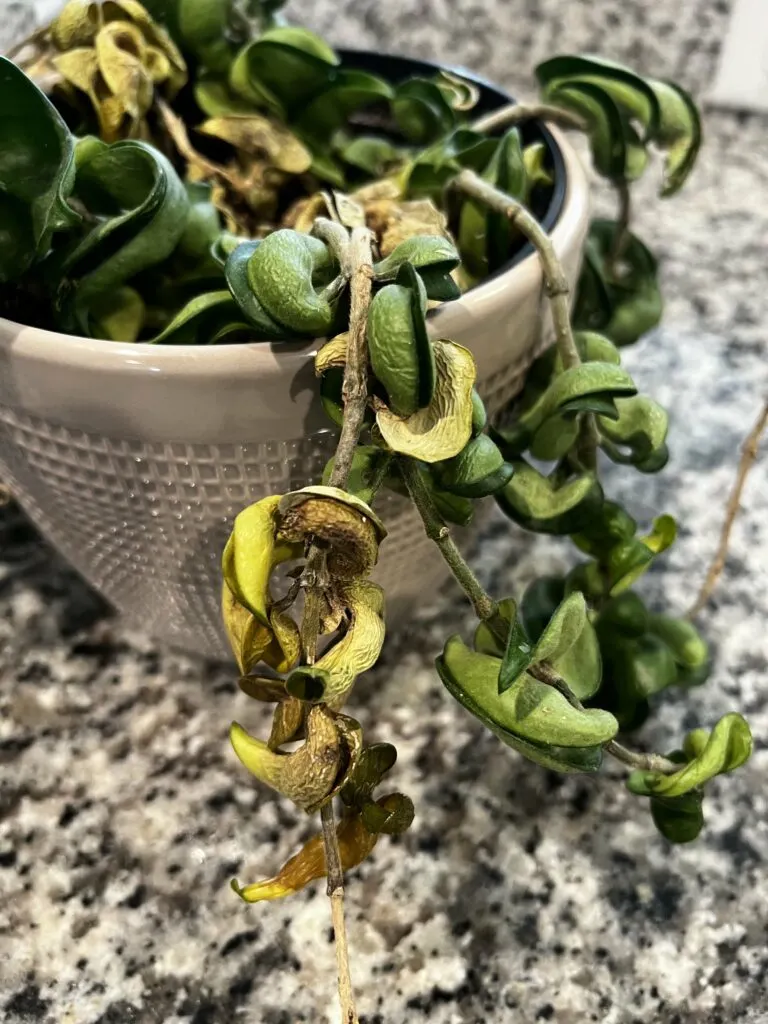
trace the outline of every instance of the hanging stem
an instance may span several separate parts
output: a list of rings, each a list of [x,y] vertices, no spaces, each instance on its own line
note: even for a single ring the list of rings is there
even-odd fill
[[[492,618],[496,611],[496,604],[484,589],[464,558],[450,535],[450,531],[437,510],[428,489],[421,476],[416,463],[411,458],[403,457],[398,460],[403,477],[412,500],[423,521],[427,536],[434,541],[455,578],[470,601],[477,616],[481,621]]]
[[[604,751],[634,770],[641,770],[657,772],[664,774],[673,774],[681,770],[681,766],[661,755],[635,752],[630,750],[614,740],[604,744]]]
[[[345,488],[354,453],[364,420],[368,395],[368,376],[366,339],[367,319],[371,298],[373,275],[372,265],[371,232],[366,228],[355,228],[352,232],[349,251],[350,271],[351,303],[347,357],[342,390],[344,405],[343,425],[335,456],[334,466],[329,482],[330,486]]]
[[[557,106],[541,103],[515,103],[500,108],[475,120],[470,126],[473,131],[490,134],[500,129],[516,126],[530,120],[537,119],[550,122],[565,129],[586,130],[586,122],[576,114]]]
[[[718,547],[697,597],[687,614],[688,619],[694,618],[704,607],[714,591],[724,568],[729,545],[731,532],[740,507],[743,490],[750,470],[757,456],[761,436],[768,425],[768,398],[764,404],[758,418],[744,443],[735,482],[726,507],[726,515],[721,531]]]
[[[368,311],[371,299],[373,273],[372,266],[371,232],[365,228],[354,228],[347,243],[346,231],[330,221],[323,219],[316,232],[338,255],[342,272],[350,280],[351,302],[347,356],[343,387],[344,417],[329,484],[342,489],[346,487],[355,450],[363,424],[368,396],[368,380],[366,334]],[[344,908],[344,880],[332,801],[320,809],[328,883],[327,890],[330,901],[335,940],[342,1024],[359,1024],[352,989]],[[315,661],[326,577],[326,552],[316,545],[311,545],[302,579],[305,590],[305,602],[300,631],[304,663],[312,665]]]
[[[569,298],[570,288],[568,280],[549,236],[533,215],[519,202],[482,179],[473,171],[465,169],[453,180],[453,186],[496,212],[508,217],[510,221],[535,247],[542,265],[546,293],[550,299],[557,343],[564,369],[569,369],[579,365],[581,360],[573,336],[570,320]]]
[[[349,963],[349,956],[344,909],[344,882],[332,803],[328,802],[321,810],[321,818],[324,842],[327,877],[327,893],[330,899],[336,951],[338,978],[338,988],[342,1014],[341,1018],[342,1024],[359,1024],[355,1007]]]
[[[619,202],[619,207],[617,224],[609,257],[609,265],[614,276],[619,280],[622,276],[619,271],[619,264],[627,244],[629,235],[629,227],[631,220],[631,194],[628,182],[622,179],[615,184]]]

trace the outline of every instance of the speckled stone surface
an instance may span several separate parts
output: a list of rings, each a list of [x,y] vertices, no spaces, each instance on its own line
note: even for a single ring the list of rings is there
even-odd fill
[[[381,664],[359,685],[351,705],[370,738],[392,740],[401,752],[392,781],[414,799],[418,813],[411,832],[396,842],[383,839],[371,860],[349,877],[348,907],[361,1019],[370,1024],[458,1024],[494,1021],[623,1024],[768,1022],[768,825],[765,790],[768,725],[768,450],[764,450],[749,483],[722,586],[701,620],[716,651],[716,670],[704,690],[670,696],[637,740],[647,749],[669,750],[684,730],[738,706],[751,719],[757,751],[745,770],[712,786],[705,834],[693,847],[672,848],[657,837],[644,805],[624,792],[618,765],[596,778],[557,778],[519,759],[453,704],[436,679],[430,662],[447,633],[471,630],[470,617],[454,592],[445,593],[387,645]],[[160,651],[146,638],[125,634],[96,597],[11,508],[0,517],[0,1015],[9,1024],[325,1024],[338,1020],[327,902],[319,885],[290,901],[246,908],[227,887],[233,873],[248,881],[275,870],[311,830],[311,822],[245,776],[228,747],[225,730],[233,717],[256,732],[264,724],[259,708],[238,693],[228,670]],[[665,328],[626,355],[640,386],[673,409],[671,466],[657,478],[612,471],[608,488],[644,517],[670,510],[682,520],[681,541],[642,587],[655,606],[683,610],[691,600],[716,539],[740,444],[768,388],[768,242],[768,137],[768,121],[713,114],[701,166],[675,202],[639,211],[639,230],[660,252],[669,307]],[[567,565],[568,545],[522,535],[495,517],[474,560],[495,594],[518,593],[533,575]],[[689,64],[704,81],[708,42],[722,31],[720,4],[697,4],[702,20],[650,3],[638,51],[675,72],[700,28],[704,34]],[[593,5],[528,1],[528,10],[548,15],[531,44],[533,61],[558,38],[558,23],[595,48],[603,31]],[[463,43],[461,59],[497,73],[505,61],[492,39],[518,4],[462,5],[481,41],[444,33]],[[454,5],[433,3],[388,5],[386,36],[370,3],[355,3],[362,29],[394,47],[412,11],[428,9],[438,32]],[[445,53],[424,27],[407,40],[412,52]],[[621,32],[637,33],[636,16],[627,15]],[[662,16],[676,21],[674,34],[662,32]]]

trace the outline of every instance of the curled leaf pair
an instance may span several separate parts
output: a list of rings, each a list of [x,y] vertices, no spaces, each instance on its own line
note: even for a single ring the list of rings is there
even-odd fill
[[[437,662],[438,673],[449,692],[503,741],[539,764],[564,772],[597,770],[602,760],[602,745],[615,735],[619,725],[610,713],[597,709],[581,709],[558,688],[538,678],[540,666],[562,678],[573,696],[585,700],[599,687],[601,668],[599,648],[581,594],[572,594],[557,609],[535,642],[517,617],[514,601],[503,602],[494,618],[478,627],[473,651],[457,637],[450,638]]]

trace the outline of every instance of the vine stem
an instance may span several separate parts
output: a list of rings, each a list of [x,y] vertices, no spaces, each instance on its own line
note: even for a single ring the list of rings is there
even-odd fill
[[[354,453],[363,424],[368,396],[368,376],[366,339],[367,319],[372,290],[372,234],[367,228],[354,228],[345,247],[335,224],[325,220],[319,231],[320,237],[334,247],[340,258],[342,271],[350,280],[351,300],[347,356],[343,387],[344,417],[329,484],[342,490],[346,487]],[[330,901],[336,951],[339,995],[342,1024],[359,1024],[352,988],[344,907],[344,880],[332,801],[320,808],[327,877],[327,893]],[[301,640],[305,664],[314,664],[320,625],[320,612],[326,573],[326,554],[321,548],[311,545],[302,579],[306,590],[304,611],[301,624]]]
[[[411,458],[403,457],[398,460],[403,478],[412,500],[422,519],[427,536],[436,544],[449,568],[471,603],[479,620],[489,620],[496,612],[496,604],[487,593],[467,563],[450,535],[450,531],[437,510],[416,464]]]
[[[516,126],[527,121],[535,119],[548,121],[560,127],[567,129],[585,130],[586,124],[583,119],[576,114],[557,106],[541,103],[515,103],[500,108],[475,120],[470,126],[473,131],[484,133],[491,133],[500,129]]]
[[[620,278],[618,266],[627,244],[629,235],[629,228],[631,220],[631,193],[628,182],[622,179],[616,182],[615,188],[618,196],[619,204],[617,224],[609,258],[609,264],[615,277]]]
[[[641,770],[657,772],[668,775],[680,771],[681,766],[661,755],[635,752],[630,750],[614,740],[604,744],[604,751],[634,770]]]
[[[728,500],[725,519],[721,531],[718,547],[697,597],[687,614],[687,619],[692,619],[700,613],[713,593],[724,568],[729,545],[731,532],[740,507],[744,487],[750,470],[757,456],[761,436],[768,425],[768,398],[767,398],[755,423],[743,445],[735,482]]]
[[[542,266],[545,289],[551,304],[556,340],[564,369],[569,369],[579,365],[581,360],[575,343],[571,326],[569,300],[570,286],[553,244],[546,232],[536,219],[522,204],[484,180],[471,170],[465,168],[452,181],[453,186],[494,211],[509,218],[510,222],[532,243],[537,252]]]

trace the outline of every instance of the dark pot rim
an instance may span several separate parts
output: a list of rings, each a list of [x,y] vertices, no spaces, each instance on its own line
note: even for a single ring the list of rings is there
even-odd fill
[[[515,98],[499,86],[475,72],[461,66],[443,64],[433,61],[385,52],[381,53],[362,48],[337,47],[336,51],[345,65],[353,65],[396,83],[416,74],[432,76],[444,70],[467,79],[479,87],[480,95],[472,115],[483,115],[510,103],[516,103]],[[567,188],[567,176],[565,162],[559,144],[546,125],[537,119],[525,122],[519,129],[525,145],[541,140],[546,145],[552,161],[554,176],[554,183],[548,207],[539,220],[546,232],[551,232],[556,225],[564,208]],[[535,251],[533,245],[527,240],[504,265],[481,280],[467,292],[499,277],[521,263]]]

